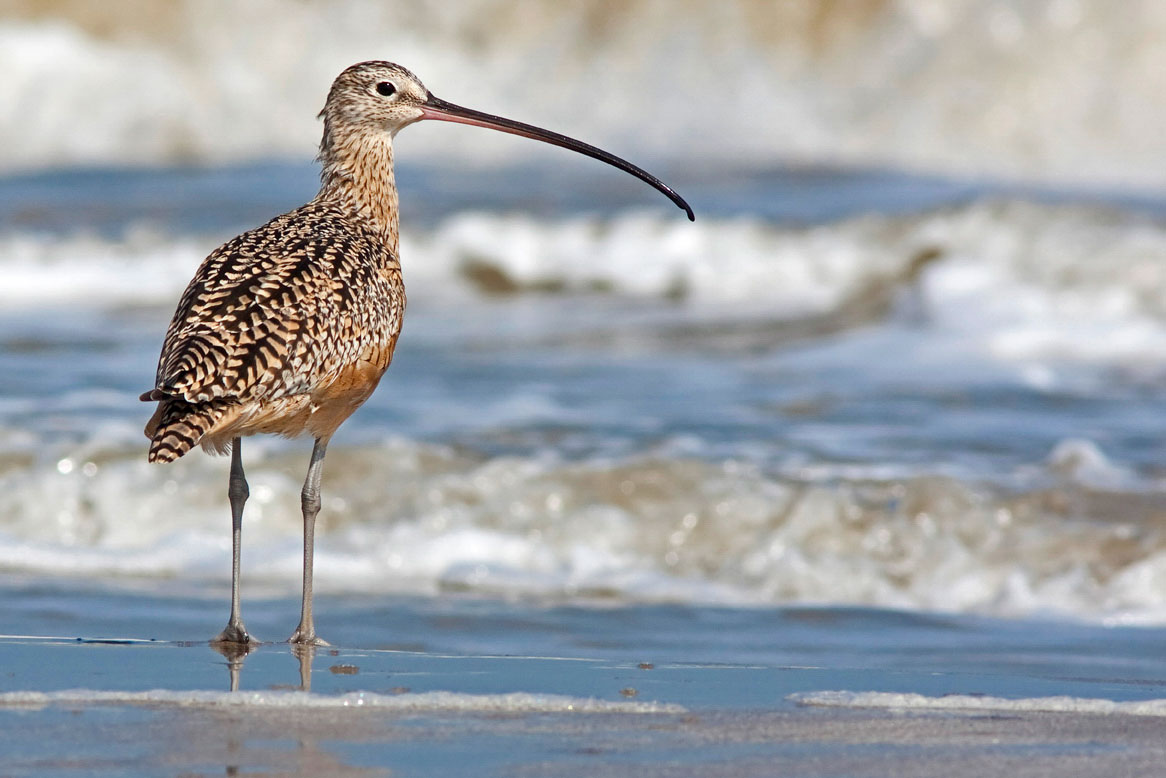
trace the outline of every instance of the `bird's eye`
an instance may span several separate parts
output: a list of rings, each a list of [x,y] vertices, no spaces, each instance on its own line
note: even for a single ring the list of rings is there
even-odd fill
[[[377,93],[387,97],[393,95],[397,91],[395,86],[390,82],[379,82],[375,88]]]

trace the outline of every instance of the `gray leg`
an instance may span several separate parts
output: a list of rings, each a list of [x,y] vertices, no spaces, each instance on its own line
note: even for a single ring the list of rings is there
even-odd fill
[[[239,590],[242,518],[244,506],[249,494],[249,489],[245,476],[241,460],[241,439],[237,437],[232,441],[232,448],[228,495],[232,513],[232,595],[231,612],[228,625],[212,642],[217,643],[233,643],[246,644],[258,642],[247,633],[240,614],[240,597]]]
[[[315,520],[320,507],[320,485],[322,470],[328,440],[316,439],[308,471],[301,495],[301,500],[304,523],[303,594],[300,624],[288,642],[295,644],[329,645],[315,635],[312,611],[313,549]]]

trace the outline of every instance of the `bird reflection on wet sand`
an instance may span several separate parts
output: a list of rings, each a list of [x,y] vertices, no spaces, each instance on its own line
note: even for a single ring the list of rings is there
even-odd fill
[[[255,643],[239,643],[214,641],[209,643],[210,648],[225,658],[229,674],[229,690],[233,692],[239,691],[243,665],[246,657],[257,650],[261,644]],[[317,646],[310,644],[289,644],[290,652],[298,661],[299,673],[299,685],[272,685],[271,689],[311,691],[312,664],[316,654]]]

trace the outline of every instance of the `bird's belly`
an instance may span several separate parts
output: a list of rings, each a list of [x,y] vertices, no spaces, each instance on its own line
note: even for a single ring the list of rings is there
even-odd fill
[[[371,347],[354,363],[340,370],[330,382],[323,384],[311,393],[306,428],[316,438],[328,439],[343,422],[370,397],[390,363],[395,342],[395,337],[390,343]]]
[[[311,416],[311,397],[304,394],[240,404],[229,410],[199,442],[205,450],[217,453],[229,451],[229,444],[234,438],[260,434],[275,434],[288,437],[298,436],[306,430]]]

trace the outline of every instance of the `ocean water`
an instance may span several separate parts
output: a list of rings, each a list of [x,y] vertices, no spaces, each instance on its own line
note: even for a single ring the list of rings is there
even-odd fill
[[[1157,625],[1166,619],[1163,467],[1155,418],[1163,400],[1166,229],[1158,222],[1161,204],[867,171],[787,170],[676,181],[699,213],[692,225],[640,187],[585,168],[465,172],[420,164],[400,171],[406,208],[402,252],[411,305],[396,360],[377,393],[339,433],[327,461],[317,560],[318,589],[329,594],[437,595],[459,593],[546,603],[852,606]],[[186,593],[194,581],[222,593],[229,576],[226,461],[195,453],[168,467],[148,466],[141,428],[151,409],[135,398],[151,384],[157,351],[174,302],[204,253],[244,226],[313,194],[311,167],[273,164],[240,168],[76,171],[12,177],[0,184],[0,345],[0,568],[20,577],[77,577]],[[308,450],[307,442],[249,438],[243,448],[252,490],[245,526],[244,590],[277,597],[297,591],[299,571],[298,493]]]

